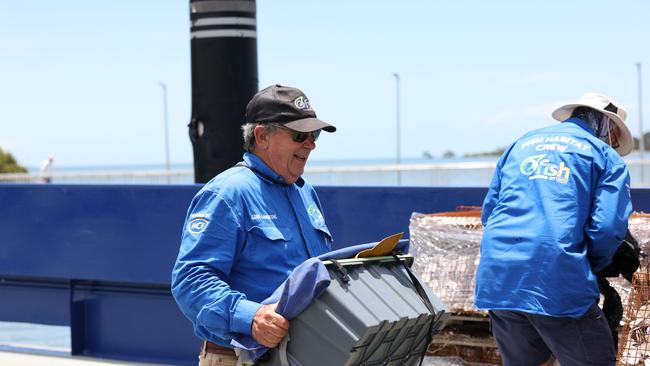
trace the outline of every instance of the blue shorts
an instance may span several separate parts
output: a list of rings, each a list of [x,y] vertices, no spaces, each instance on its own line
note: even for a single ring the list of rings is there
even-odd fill
[[[515,311],[494,310],[489,312],[491,328],[501,354],[504,366],[520,366],[524,365],[537,366],[548,360],[552,354],[556,357],[562,366],[604,365],[611,366],[615,365],[615,350],[611,332],[604,314],[596,303],[582,317],[578,318],[545,316]]]

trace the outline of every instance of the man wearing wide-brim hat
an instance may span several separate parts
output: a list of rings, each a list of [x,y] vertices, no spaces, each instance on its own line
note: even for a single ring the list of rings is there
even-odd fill
[[[596,274],[610,263],[627,230],[627,221],[632,209],[629,191],[629,172],[621,156],[628,154],[635,144],[625,123],[626,111],[608,96],[596,93],[586,93],[578,102],[564,105],[551,114],[559,123],[527,133],[508,148],[500,159],[483,205],[482,218],[484,232],[481,244],[481,256],[476,278],[475,303],[478,308],[489,310],[492,329],[505,365],[544,365],[554,355],[562,365],[615,365],[615,355],[613,338],[602,310],[598,307],[599,293]]]

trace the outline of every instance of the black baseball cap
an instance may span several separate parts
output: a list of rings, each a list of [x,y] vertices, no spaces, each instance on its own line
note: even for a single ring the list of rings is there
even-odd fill
[[[246,110],[246,123],[279,123],[293,130],[303,132],[311,132],[321,129],[328,132],[336,132],[336,127],[317,118],[314,110],[312,109],[308,99],[302,91],[296,88],[276,84],[268,87],[256,93],[248,104]]]

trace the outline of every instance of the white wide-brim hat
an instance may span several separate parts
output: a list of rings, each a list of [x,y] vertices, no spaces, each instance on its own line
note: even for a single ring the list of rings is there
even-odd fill
[[[590,92],[583,95],[577,103],[565,105],[557,109],[552,113],[552,117],[562,123],[570,117],[576,107],[588,107],[598,111],[608,116],[619,128],[620,132],[619,141],[619,145],[616,149],[620,156],[624,156],[630,153],[634,147],[634,141],[630,132],[625,123],[627,113],[622,107],[605,95],[593,92]]]

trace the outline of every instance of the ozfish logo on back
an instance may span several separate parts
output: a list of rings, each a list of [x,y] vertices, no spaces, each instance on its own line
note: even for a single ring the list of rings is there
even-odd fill
[[[546,157],[546,154],[538,154],[530,156],[523,160],[520,166],[520,171],[523,175],[528,176],[530,180],[539,179],[550,181],[554,181],[561,184],[566,184],[570,177],[571,171],[562,160],[559,164],[553,163]]]

